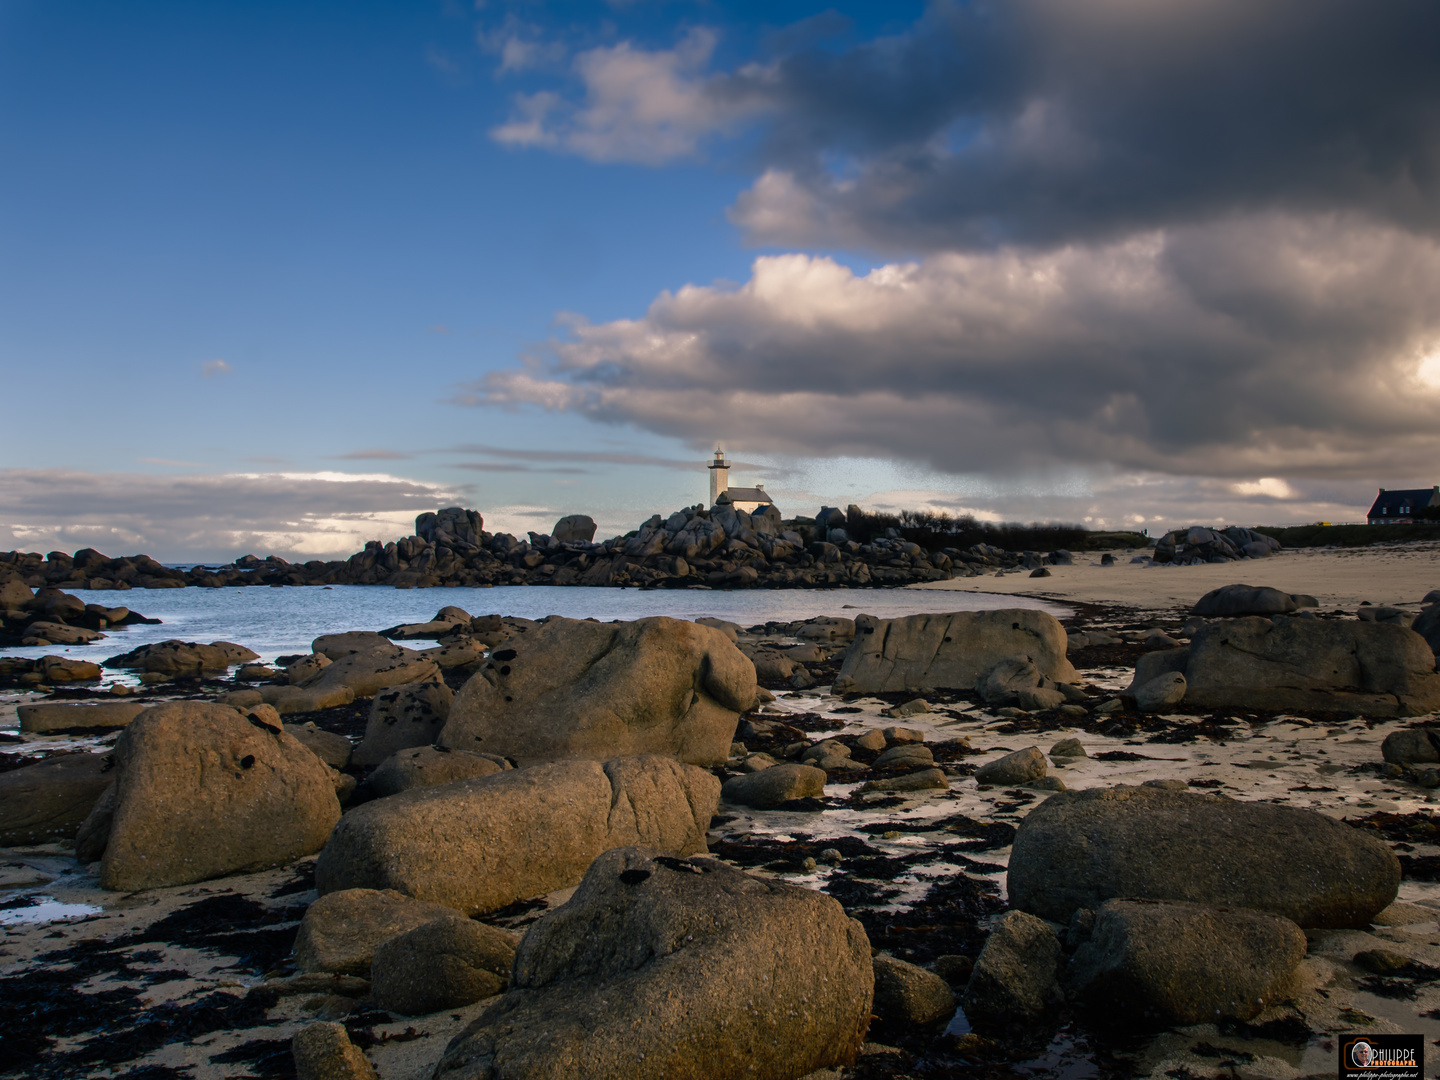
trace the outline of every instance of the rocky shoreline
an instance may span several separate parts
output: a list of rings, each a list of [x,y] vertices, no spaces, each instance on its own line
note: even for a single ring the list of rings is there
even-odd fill
[[[432,621],[317,638],[312,652],[261,665],[239,645],[163,643],[106,662],[150,676],[115,718],[103,683],[24,702],[0,772],[0,819],[7,855],[0,1036],[18,1057],[3,1075],[173,1077],[811,1076],[820,1078],[1035,1075],[1292,1078],[1333,1074],[1335,1040],[1347,1032],[1419,1030],[1440,1037],[1440,848],[1434,789],[1440,781],[1440,678],[1427,634],[1440,619],[1440,595],[1417,611],[1321,612],[1302,596],[1236,585],[1168,614],[1085,607],[1063,623],[1033,609],[767,624],[523,620],[443,608]],[[51,903],[81,905],[73,922],[25,916]],[[1336,650],[1356,658],[1353,672],[1327,669]],[[202,781],[185,762],[215,761]],[[1241,634],[1244,653],[1214,648]]]
[[[67,553],[0,552],[0,584],[12,579],[32,588],[91,589],[276,586],[385,585],[401,588],[566,585],[660,588],[773,588],[894,587],[1004,571],[1029,571],[1070,561],[1069,552],[1007,552],[989,545],[931,551],[896,536],[878,536],[863,544],[848,537],[845,512],[825,507],[815,518],[782,519],[774,507],[752,514],[727,507],[694,507],[663,517],[656,515],[628,534],[596,543],[594,521],[578,514],[560,520],[551,534],[530,533],[525,538],[485,532],[480,512],[455,507],[417,517],[415,534],[391,543],[372,542],[346,560],[288,562],[282,558],[246,556],[227,566],[168,567],[145,555],[112,559],[93,549]]]

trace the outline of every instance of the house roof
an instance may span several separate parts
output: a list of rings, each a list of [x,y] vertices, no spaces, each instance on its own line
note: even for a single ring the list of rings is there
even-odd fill
[[[724,501],[729,502],[753,502],[769,504],[773,504],[773,499],[761,488],[745,488],[729,487],[717,497],[717,503]]]
[[[1367,516],[1371,518],[1407,516],[1421,509],[1440,505],[1440,486],[1427,489],[1381,489]]]

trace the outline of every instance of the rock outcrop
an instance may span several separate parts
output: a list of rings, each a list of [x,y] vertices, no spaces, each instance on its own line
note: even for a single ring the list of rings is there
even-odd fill
[[[553,1076],[622,1076],[636,1080],[740,1080],[751,1077],[793,1077],[855,1061],[870,1020],[874,976],[866,932],[829,896],[776,881],[757,879],[711,859],[681,860],[634,847],[607,852],[593,863],[571,901],[534,924],[517,950],[511,989],[453,1041],[435,1071],[436,1080]]]
[[[691,622],[660,617],[608,624],[551,617],[536,630],[493,651],[487,663],[457,694],[439,742],[454,749],[502,755],[521,763],[574,758],[597,760],[647,753],[666,754],[691,764],[714,765],[726,761],[741,711],[754,706],[756,685],[753,665],[721,632]]]
[[[259,659],[258,654],[240,645],[222,641],[203,644],[172,639],[163,642],[142,646],[127,653],[112,657],[104,661],[105,667],[135,670],[172,677],[222,674],[233,666]]]
[[[1420,715],[1440,708],[1440,673],[1436,673],[1434,656],[1424,639],[1410,629],[1390,623],[1304,619],[1280,616],[1270,619],[1247,617],[1206,623],[1197,629],[1187,647],[1145,654],[1137,663],[1131,694],[1166,672],[1179,672],[1185,679],[1184,707],[1196,710],[1244,708],[1284,711],[1340,711],[1377,716]]]
[[[317,889],[323,894],[351,888],[390,889],[473,913],[493,910],[518,899],[537,896],[578,883],[595,857],[614,847],[642,844],[680,856],[705,851],[705,835],[718,802],[720,782],[706,771],[655,755],[605,761],[564,761],[409,791],[362,805],[345,814],[317,864]]]
[[[1193,525],[1187,529],[1176,530],[1166,534],[1157,541],[1153,556],[1155,562],[1188,565],[1229,562],[1247,558],[1265,558],[1282,550],[1279,541],[1260,532],[1233,525],[1221,531]]]
[[[1060,683],[1073,683],[1078,676],[1066,657],[1067,637],[1059,622],[1046,612],[1030,609],[1005,609],[919,615],[887,620],[858,618],[856,635],[845,655],[835,690],[862,693],[910,691],[928,687],[972,689],[1002,661],[1022,656],[1033,663],[1041,676]]]
[[[148,709],[122,732],[114,752],[116,771],[114,809],[100,870],[102,888],[123,891],[182,884],[283,864],[320,850],[341,815],[329,769],[308,749],[284,732],[273,712],[261,705],[247,715],[227,706],[188,701],[162,704]]]
[[[1008,870],[1008,889],[1013,907],[1056,922],[1068,923],[1076,909],[1097,909],[1108,899],[1127,898],[1241,907],[1282,916],[1305,928],[1362,928],[1395,898],[1401,877],[1398,859],[1384,842],[1314,811],[1148,787],[1120,787],[1056,793],[1029,813],[1016,834]]]

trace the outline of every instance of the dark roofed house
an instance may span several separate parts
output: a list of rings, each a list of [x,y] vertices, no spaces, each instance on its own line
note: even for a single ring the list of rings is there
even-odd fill
[[[1440,509],[1440,485],[1429,489],[1379,489],[1378,495],[1367,516],[1367,524],[1413,524],[1417,513],[1427,509]]]

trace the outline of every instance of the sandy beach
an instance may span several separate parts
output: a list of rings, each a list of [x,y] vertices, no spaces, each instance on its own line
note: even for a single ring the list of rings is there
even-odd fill
[[[1365,602],[1415,608],[1427,593],[1440,587],[1440,542],[1421,543],[1354,549],[1292,549],[1265,560],[1195,566],[1156,565],[1129,561],[1145,554],[1140,551],[1114,551],[1115,566],[1100,566],[1102,552],[1077,554],[1075,566],[1049,566],[1050,577],[1032,578],[1025,570],[915,585],[914,589],[998,593],[1094,604],[1114,604],[1147,611],[1168,612],[1191,605],[1208,591],[1235,582],[1316,596],[1322,610],[1341,609],[1351,611]]]

